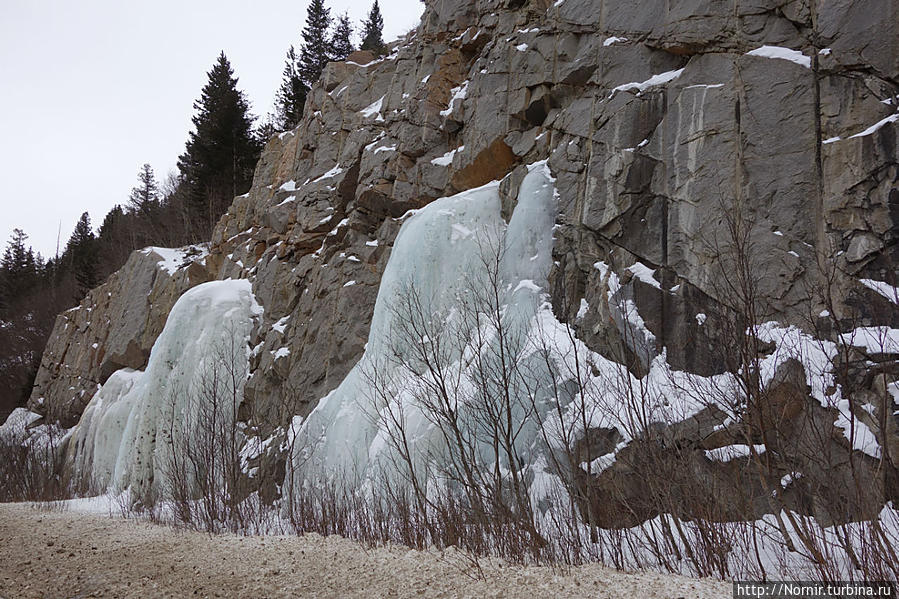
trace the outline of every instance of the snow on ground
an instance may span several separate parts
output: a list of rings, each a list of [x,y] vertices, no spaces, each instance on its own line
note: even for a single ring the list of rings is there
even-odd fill
[[[371,549],[337,536],[259,536],[211,535],[94,514],[63,511],[40,511],[28,504],[0,504],[0,563],[8,565],[0,577],[0,597],[89,596],[120,597],[311,597],[578,597],[631,598],[689,597],[698,599],[731,596],[731,583],[644,572],[629,575],[594,564],[561,571],[543,567],[515,567],[496,561],[483,561],[481,577],[465,556],[453,550],[414,551],[400,545]]]

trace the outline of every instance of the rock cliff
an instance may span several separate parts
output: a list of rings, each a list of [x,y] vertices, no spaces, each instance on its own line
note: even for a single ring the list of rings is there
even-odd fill
[[[151,249],[135,253],[124,267],[74,309],[59,316],[42,362],[29,408],[73,424],[94,392],[117,368],[142,368],[175,300],[188,288],[212,279],[249,278],[265,316],[255,333],[241,416],[266,432],[308,412],[342,381],[363,353],[382,274],[404,215],[439,198],[498,180],[506,217],[511,211],[527,165],[546,158],[559,198],[550,282],[554,311],[593,351],[626,364],[637,377],[661,354],[677,369],[708,376],[724,371],[731,355],[720,343],[730,321],[741,314],[740,268],[750,266],[755,321],[773,320],[832,337],[841,326],[899,326],[895,287],[899,252],[899,50],[897,4],[891,0],[736,0],[732,3],[588,0],[429,0],[421,24],[379,58],[362,51],[331,65],[309,93],[301,125],[268,141],[249,193],[237,198],[217,226],[209,247],[176,256]],[[898,348],[857,353],[858,365],[877,353],[881,379],[857,375],[859,394],[894,383]],[[735,441],[707,441],[721,421],[708,414],[672,432],[709,450]],[[612,296],[632,301],[651,335],[635,339]],[[896,469],[895,415],[884,406],[878,436]],[[807,390],[784,374],[784,386],[807,398]],[[887,495],[899,493],[895,476],[884,483]],[[589,459],[601,454],[586,441]]]
[[[182,293],[196,285],[214,279],[214,273],[205,266],[206,248],[199,245],[178,250],[163,248],[148,248],[133,253],[124,266],[100,286],[89,292],[79,305],[59,315],[45,350],[29,404],[31,410],[57,420],[67,427],[75,424],[94,393],[115,371],[124,368],[140,369],[145,366],[154,342],[160,333],[171,309]]]

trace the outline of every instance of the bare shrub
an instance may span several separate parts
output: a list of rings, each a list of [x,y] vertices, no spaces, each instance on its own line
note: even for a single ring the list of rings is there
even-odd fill
[[[65,468],[64,455],[59,450],[61,432],[55,425],[41,425],[32,432],[24,431],[22,435],[0,436],[0,502],[21,501],[33,501],[47,503],[68,498],[73,496],[73,489]]]
[[[257,495],[249,492],[240,452],[246,441],[245,424],[238,420],[238,412],[246,379],[245,346],[228,334],[225,341],[216,346],[199,377],[197,385],[192,389],[171,388],[167,406],[169,416],[168,429],[163,432],[164,445],[160,454],[164,480],[150,490],[152,496],[132,499],[135,506],[155,506],[161,502],[171,508],[171,517],[179,526],[212,532],[224,531],[248,533],[270,531],[276,512],[261,503]]]

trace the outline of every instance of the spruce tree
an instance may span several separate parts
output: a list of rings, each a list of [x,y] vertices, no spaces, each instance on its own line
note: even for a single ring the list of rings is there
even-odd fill
[[[39,268],[40,258],[36,259],[31,247],[26,247],[25,242],[28,237],[22,229],[15,228],[13,233],[8,243],[0,263],[0,314],[5,313],[7,309],[20,301],[23,297],[38,281],[41,269]]]
[[[257,138],[261,146],[264,146],[271,137],[285,130],[281,124],[281,119],[272,113],[267,113],[258,123],[254,131],[254,134]]]
[[[91,225],[89,215],[86,211],[81,216],[67,244],[65,252],[68,257],[77,286],[75,299],[79,300],[91,289],[99,283],[99,275],[98,264],[99,260],[97,243]]]
[[[377,0],[374,0],[367,19],[362,25],[362,42],[359,49],[370,51],[377,55],[383,54],[384,49],[384,45],[382,37],[383,24],[383,20]]]
[[[302,32],[303,39],[298,66],[298,74],[305,85],[310,88],[320,77],[326,65],[331,59],[331,45],[327,34],[331,24],[330,9],[325,6],[324,0],[311,0],[307,12],[307,20]]]
[[[295,128],[301,119],[308,89],[308,86],[304,83],[299,71],[299,61],[292,44],[287,53],[282,82],[276,97],[277,122],[281,130],[289,130]]]
[[[30,247],[26,249],[25,242],[29,236],[22,229],[16,228],[13,232],[5,250],[0,266],[5,272],[10,274],[14,277],[19,277],[33,270],[33,254]]]
[[[355,49],[352,44],[351,38],[352,32],[352,27],[348,16],[345,12],[337,20],[331,40],[331,52],[332,60],[339,61],[345,60]]]
[[[152,167],[148,163],[144,163],[141,168],[138,175],[139,185],[132,189],[129,198],[129,204],[134,212],[140,214],[147,214],[157,205],[159,198],[159,192],[158,187]]]
[[[178,165],[187,197],[187,204],[192,236],[196,239],[208,239],[215,222],[225,211],[235,196],[245,193],[251,185],[254,167],[260,152],[260,145],[252,129],[254,117],[249,113],[249,105],[243,92],[236,87],[238,81],[223,51],[208,75],[208,83],[203,87],[201,97],[193,104],[197,112],[193,118],[194,130],[190,132],[185,151],[179,158]]]

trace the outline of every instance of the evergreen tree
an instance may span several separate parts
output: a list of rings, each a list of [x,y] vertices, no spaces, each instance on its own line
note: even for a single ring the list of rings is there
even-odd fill
[[[304,83],[299,71],[299,62],[292,44],[287,53],[282,82],[276,97],[277,122],[281,130],[289,130],[294,128],[298,125],[301,118],[308,90],[308,86]]]
[[[193,236],[199,239],[208,239],[215,222],[228,207],[234,197],[247,191],[251,185],[254,167],[260,153],[260,145],[252,130],[253,117],[249,114],[249,105],[243,92],[236,87],[238,81],[223,51],[208,75],[208,81],[194,107],[197,112],[193,118],[194,130],[190,132],[185,153],[179,157],[178,166],[182,176],[182,185],[186,186],[187,204]]]
[[[31,247],[26,248],[25,243],[28,237],[23,230],[15,228],[0,261],[0,309],[0,313],[4,313],[9,308],[23,298],[26,293],[31,290],[38,281],[41,269],[40,256],[36,259]]]
[[[115,205],[106,215],[99,229],[97,237],[104,244],[113,240],[118,233],[118,229],[122,227],[126,217],[123,208],[119,205]]]
[[[28,237],[22,229],[16,228],[11,236],[4,253],[2,260],[0,263],[5,273],[8,273],[15,277],[19,277],[32,272],[34,265],[34,259],[32,251],[30,247],[26,249],[25,242]]]
[[[337,20],[331,40],[331,52],[332,60],[339,61],[345,60],[355,49],[351,41],[352,31],[352,27],[348,16],[345,12]]]
[[[97,243],[91,225],[89,215],[86,211],[81,216],[67,244],[65,252],[69,259],[77,286],[75,299],[80,300],[88,291],[96,286],[99,282],[98,264],[99,260]]]
[[[331,45],[327,35],[331,24],[330,9],[325,6],[324,0],[311,0],[307,12],[306,24],[303,29],[302,35],[303,39],[297,70],[300,78],[307,88],[312,86],[320,77],[326,65],[331,59]]]
[[[271,137],[283,130],[280,124],[280,119],[271,113],[268,113],[259,123],[256,127],[254,133],[261,146],[264,146]]]
[[[28,236],[20,229],[15,229],[0,261],[0,391],[0,421],[15,407],[24,404],[30,394],[45,344],[57,312],[52,302],[54,295],[44,276],[45,270],[41,256],[25,245]]]
[[[382,37],[383,24],[383,20],[377,0],[374,0],[367,19],[362,25],[362,42],[359,49],[370,51],[377,55],[383,54],[384,49],[384,45]]]
[[[147,214],[157,205],[159,198],[159,192],[158,187],[153,170],[149,164],[145,162],[140,169],[138,176],[140,184],[132,189],[129,198],[129,203],[133,211],[140,214]]]

